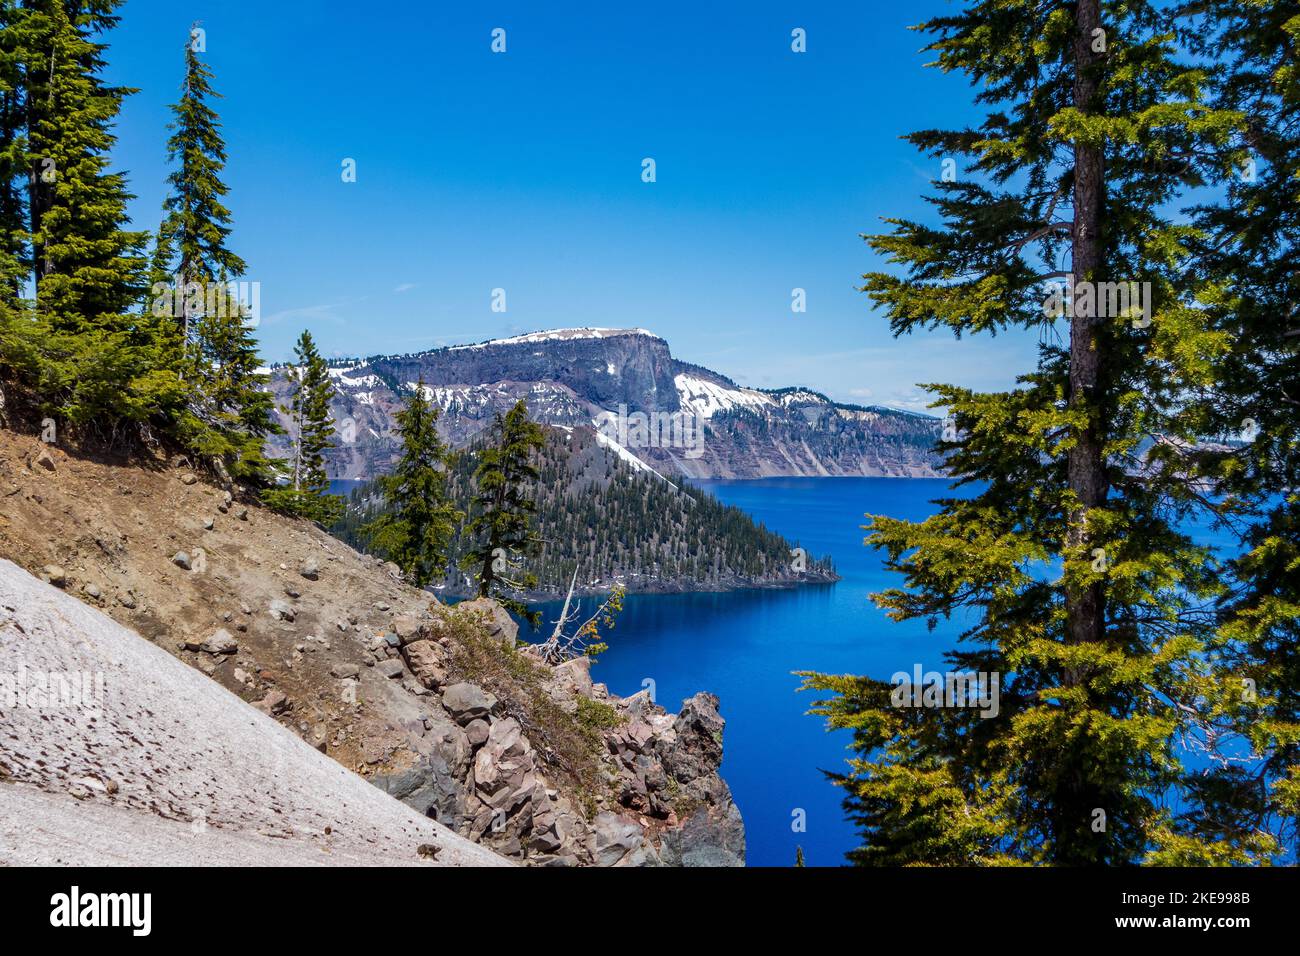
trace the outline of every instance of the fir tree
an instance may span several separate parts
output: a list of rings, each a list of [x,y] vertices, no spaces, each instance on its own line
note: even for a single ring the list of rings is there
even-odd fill
[[[342,509],[342,497],[329,495],[324,452],[333,446],[334,427],[330,414],[330,400],[334,391],[326,363],[319,353],[309,332],[304,330],[296,344],[290,404],[282,410],[289,416],[292,445],[287,485],[264,491],[264,500],[283,512],[328,524],[336,520]]]
[[[376,550],[395,562],[417,587],[423,587],[442,574],[448,565],[447,548],[457,525],[465,516],[451,505],[447,491],[448,449],[437,432],[438,408],[430,404],[422,378],[403,409],[396,417],[403,448],[401,456],[391,473],[378,479],[377,483],[389,508],[360,530],[360,534]]]
[[[541,427],[529,418],[525,403],[521,399],[506,415],[496,415],[489,445],[481,450],[474,478],[476,486],[475,512],[467,531],[479,544],[469,555],[471,565],[477,569],[479,596],[497,598],[503,605],[524,617],[536,628],[540,624],[541,614],[509,594],[534,586],[536,579],[535,573],[522,571],[521,559],[533,552],[540,540],[531,526],[537,507],[530,491],[539,474],[531,460],[545,443]]]
[[[158,231],[150,272],[155,297],[172,305],[167,314],[179,328],[161,331],[177,373],[187,384],[190,400],[177,427],[183,441],[197,453],[239,477],[266,480],[271,464],[263,458],[263,439],[277,429],[272,416],[274,403],[266,389],[246,306],[230,291],[230,283],[245,273],[245,262],[226,245],[231,229],[231,213],[223,201],[229,190],[220,177],[227,158],[219,120],[208,100],[220,97],[211,86],[212,71],[200,60],[196,44],[189,39],[185,48],[185,71],[180,100],[173,106],[172,134],[167,144],[168,158],[175,166],[168,179],[172,191],[163,204],[166,215]]]
[[[148,326],[133,311],[143,294],[143,233],[126,230],[128,193],[123,175],[107,171],[107,154],[115,141],[110,129],[127,89],[106,86],[100,79],[105,47],[97,38],[116,23],[116,0],[65,3],[54,0],[28,0],[19,7],[10,7],[6,42],[19,76],[20,122],[25,134],[25,170],[28,225],[25,244],[30,256],[41,351],[39,388],[46,408],[79,424],[94,422],[106,431],[122,420],[145,421],[161,407],[178,403],[181,397],[167,376],[158,372],[157,345]]]
[[[1229,341],[1206,311],[1190,227],[1170,218],[1169,207],[1198,187],[1230,176],[1241,113],[1208,105],[1208,72],[1179,60],[1169,9],[1145,2],[1105,7],[1098,1],[984,0],[924,24],[941,69],[968,73],[987,112],[978,128],[915,133],[909,140],[937,158],[965,157],[967,169],[935,186],[940,226],[891,219],[894,231],[867,239],[907,273],[869,273],[864,289],[889,317],[896,335],[941,326],[958,335],[1021,327],[1041,330],[1040,361],[1008,392],[985,394],[947,385],[927,386],[952,418],[940,450],[971,497],[943,499],[938,515],[920,523],[873,515],[868,542],[882,548],[906,585],[874,596],[895,620],[961,617],[961,648],[947,656],[952,669],[1000,674],[1000,707],[987,719],[970,707],[897,707],[890,683],[880,679],[808,674],[805,686],[834,693],[816,707],[834,726],[852,729],[857,756],[837,779],[865,843],[850,855],[856,863],[1129,863],[1149,859],[1170,833],[1166,796],[1187,778],[1175,742],[1195,723],[1188,711],[1204,676],[1227,678],[1206,651],[1214,639],[1212,607],[1223,594],[1222,568],[1179,527],[1203,506],[1203,490],[1189,480],[1186,449],[1201,436],[1187,397],[1209,387]],[[1118,283],[1138,282],[1138,308],[1121,308]],[[1052,295],[1048,283],[1064,278],[1075,284],[1065,295]],[[1050,307],[1069,297],[1058,325]],[[1148,454],[1143,440],[1161,438]]]

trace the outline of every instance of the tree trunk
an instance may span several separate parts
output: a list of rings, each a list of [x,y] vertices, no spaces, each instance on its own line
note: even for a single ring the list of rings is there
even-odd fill
[[[1091,560],[1092,540],[1086,513],[1104,502],[1108,491],[1103,458],[1103,438],[1098,385],[1104,358],[1097,332],[1096,295],[1085,298],[1081,309],[1077,295],[1072,304],[1070,326],[1069,407],[1087,413],[1087,426],[1076,433],[1076,442],[1067,457],[1068,487],[1078,500],[1068,519],[1066,547],[1079,560]],[[1100,281],[1103,264],[1101,226],[1105,197],[1104,150],[1098,145],[1076,144],[1074,150],[1074,191],[1072,245],[1072,272],[1076,283]],[[1096,862],[1100,836],[1089,831],[1090,816],[1101,800],[1100,789],[1091,778],[1090,768],[1081,763],[1067,771],[1057,810],[1060,824],[1055,850],[1058,863]],[[1101,29],[1099,0],[1077,0],[1074,45],[1073,103],[1082,113],[1098,113],[1096,70],[1104,55],[1094,50],[1094,30]],[[1066,641],[1072,645],[1104,639],[1105,594],[1102,585],[1066,587]],[[1077,686],[1084,677],[1077,669],[1068,669],[1064,677],[1066,686]]]

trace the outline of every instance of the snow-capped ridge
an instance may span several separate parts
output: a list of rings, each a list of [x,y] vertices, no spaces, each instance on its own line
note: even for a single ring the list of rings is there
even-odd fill
[[[596,327],[583,327],[562,329],[542,330],[504,338],[493,339],[478,343],[447,347],[446,351],[457,351],[505,345],[532,344],[549,341],[565,341],[585,339],[606,338],[629,335],[639,335],[663,341],[660,337],[643,328],[619,329]]]

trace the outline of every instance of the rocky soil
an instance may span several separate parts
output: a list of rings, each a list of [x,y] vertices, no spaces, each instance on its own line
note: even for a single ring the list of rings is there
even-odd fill
[[[491,602],[471,602],[451,610],[313,526],[275,516],[231,489],[211,485],[185,461],[90,461],[9,431],[0,431],[0,555],[105,614],[199,671],[328,756],[432,819],[515,860],[548,865],[731,864],[743,862],[743,824],[718,771],[723,725],[714,697],[697,694],[674,716],[640,695],[622,700],[591,680],[584,661],[552,668],[515,649],[513,621]],[[1,737],[0,760],[9,760]]]

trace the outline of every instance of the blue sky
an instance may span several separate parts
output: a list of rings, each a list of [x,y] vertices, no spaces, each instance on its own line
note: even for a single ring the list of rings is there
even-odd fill
[[[876,261],[858,234],[878,230],[884,215],[926,216],[919,198],[940,167],[898,138],[913,128],[963,124],[973,117],[965,78],[923,68],[922,36],[906,27],[950,7],[944,2],[751,3],[714,11],[703,4],[439,4],[213,0],[127,0],[109,54],[113,80],[141,89],[124,106],[114,160],[131,177],[137,225],[156,227],[164,192],[167,105],[176,98],[189,24],[202,20],[230,156],[227,174],[235,228],[231,243],[261,286],[261,344],[268,360],[285,359],[301,329],[310,328],[327,356],[405,352],[545,328],[573,326],[645,327],[669,340],[675,356],[713,368],[751,386],[808,385],[845,401],[919,407],[918,382],[943,380],[983,389],[1003,388],[1033,362],[1034,339],[1023,334],[961,340],[940,333],[895,340],[856,285]],[[791,312],[791,289],[806,289],[807,313]],[[791,52],[791,30],[806,30],[807,53]],[[506,30],[506,53],[490,51],[492,29]],[[506,290],[506,313],[490,310],[494,288]],[[657,182],[641,182],[645,157],[656,162]],[[356,160],[357,182],[343,183],[342,162]]]

